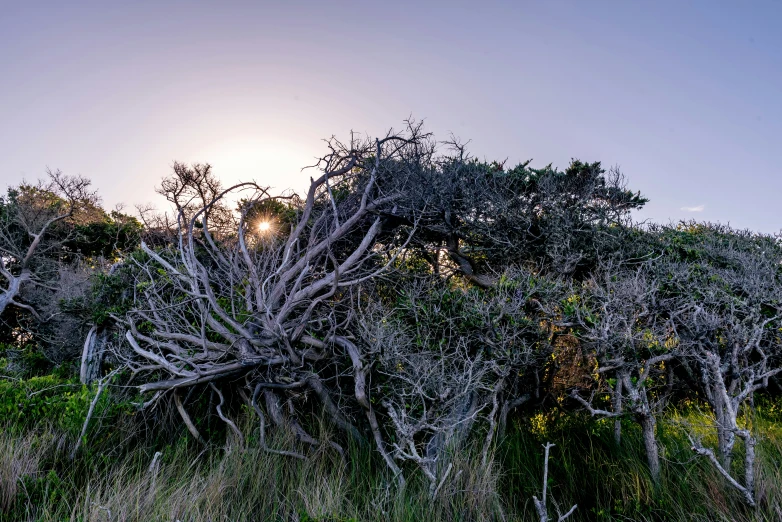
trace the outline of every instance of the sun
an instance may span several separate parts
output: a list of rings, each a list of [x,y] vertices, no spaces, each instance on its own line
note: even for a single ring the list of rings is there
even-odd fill
[[[268,221],[261,221],[258,226],[259,231],[262,233],[266,233],[270,231],[271,229],[271,223]]]

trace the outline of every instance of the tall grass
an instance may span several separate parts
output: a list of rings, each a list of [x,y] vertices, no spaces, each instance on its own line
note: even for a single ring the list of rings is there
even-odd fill
[[[139,444],[119,458],[106,459],[100,446],[70,461],[64,439],[44,430],[23,432],[7,430],[0,437],[0,521],[78,521],[82,522],[178,520],[182,522],[282,520],[316,521],[387,520],[432,522],[450,520],[536,520],[531,496],[541,492],[543,442],[555,442],[549,466],[550,497],[565,510],[573,503],[580,505],[571,520],[761,521],[782,520],[782,424],[758,420],[757,430],[764,434],[758,449],[758,510],[749,510],[707,462],[693,457],[687,440],[674,416],[659,424],[663,460],[662,481],[655,487],[648,476],[639,433],[630,422],[625,426],[623,444],[617,448],[610,424],[574,416],[517,422],[501,441],[489,466],[481,466],[479,452],[469,449],[454,457],[453,479],[431,500],[427,482],[413,472],[404,491],[397,490],[394,481],[370,447],[349,446],[345,459],[328,445],[309,452],[306,461],[260,451],[252,439],[256,426],[250,416],[243,423],[249,446],[242,450],[233,439],[214,447],[202,447],[182,433],[173,438],[171,445]],[[269,434],[269,446],[296,449],[296,442],[278,431]],[[151,467],[158,450],[163,457]],[[690,412],[689,421],[703,421]],[[321,436],[329,437],[328,428],[322,427]]]
[[[30,432],[21,434],[15,433],[10,430],[3,430],[0,434],[0,513],[10,510],[20,494],[26,480],[38,473],[46,453],[50,451],[52,443],[52,436],[47,437],[34,432]]]
[[[539,490],[543,467],[541,441],[546,440],[556,443],[549,466],[549,474],[552,478],[551,495],[567,508],[575,502],[580,506],[571,520],[760,521],[782,520],[782,432],[779,424],[765,422],[757,426],[758,432],[764,434],[758,447],[757,480],[759,507],[756,511],[746,508],[740,495],[734,491],[708,461],[695,457],[679,419],[669,417],[657,427],[661,447],[662,473],[659,485],[653,483],[647,469],[640,431],[632,421],[623,425],[623,442],[618,447],[613,440],[613,423],[569,416],[548,424],[554,426],[543,430],[530,426],[518,426],[501,446],[505,479],[502,490],[507,497],[523,500],[514,505],[514,512],[526,520],[534,520],[532,503],[525,501]],[[688,412],[689,423],[706,427],[710,421]],[[736,476],[741,476],[741,454],[734,461]]]
[[[414,477],[403,492],[399,492],[392,477],[370,447],[349,446],[344,458],[328,444],[308,452],[308,459],[300,460],[265,452],[251,443],[247,449],[240,449],[235,440],[229,440],[224,447],[203,448],[183,435],[174,445],[160,448],[162,456],[158,465],[150,467],[154,460],[155,447],[138,447],[121,459],[110,463],[101,463],[97,452],[70,463],[66,451],[27,463],[25,468],[7,480],[20,483],[23,476],[50,478],[45,467],[58,470],[57,494],[43,494],[41,486],[31,493],[16,489],[8,493],[10,500],[0,520],[60,521],[73,520],[84,522],[173,520],[188,521],[325,520],[334,521],[387,519],[398,520],[421,520],[423,516],[436,520],[487,520],[501,517],[497,491],[497,475],[491,468],[476,466],[479,455],[469,452],[454,459],[454,481],[443,487],[434,501],[428,497],[428,484],[420,477]],[[268,445],[296,449],[296,442],[278,432],[270,434]],[[33,433],[14,439],[15,447],[35,446],[42,435]],[[252,434],[254,426],[249,418],[244,427],[245,433]]]

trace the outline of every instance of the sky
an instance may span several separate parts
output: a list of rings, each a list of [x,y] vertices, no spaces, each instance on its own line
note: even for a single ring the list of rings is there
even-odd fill
[[[453,135],[469,143],[469,151],[477,158],[565,168],[572,158],[620,167],[630,186],[652,200],[635,218],[664,222],[683,220],[716,221],[771,234],[782,229],[782,169],[778,158],[782,137],[782,1],[654,1],[628,0],[475,2],[404,1],[385,2],[299,1],[210,2],[142,1],[0,2],[0,187],[37,179],[49,168],[90,177],[107,205],[164,204],[153,191],[175,162],[209,162],[225,183],[252,178],[278,188],[303,189],[313,172],[300,170],[325,151],[323,138],[349,136],[350,130],[376,136],[414,116],[441,140]]]

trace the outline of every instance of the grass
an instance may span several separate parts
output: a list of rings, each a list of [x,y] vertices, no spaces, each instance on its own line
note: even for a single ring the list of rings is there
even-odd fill
[[[179,520],[183,522],[280,520],[284,521],[419,520],[536,520],[531,497],[540,494],[543,466],[543,442],[555,442],[549,466],[550,496],[565,512],[573,502],[580,506],[571,520],[761,521],[782,520],[782,425],[776,419],[756,420],[756,428],[763,436],[758,447],[758,510],[749,510],[707,462],[694,458],[679,423],[683,416],[694,424],[707,420],[691,412],[667,417],[660,424],[659,435],[663,458],[662,481],[655,487],[648,475],[639,434],[632,423],[626,423],[622,447],[614,445],[611,424],[577,416],[517,421],[498,446],[494,462],[487,468],[478,465],[478,452],[466,451],[455,459],[454,480],[442,488],[434,501],[428,497],[426,481],[413,473],[404,491],[398,491],[384,466],[369,447],[349,446],[346,460],[328,446],[315,451],[304,461],[260,451],[253,441],[254,420],[248,415],[242,427],[249,441],[248,449],[239,449],[234,441],[211,447],[200,446],[182,431],[171,436],[167,445],[160,441],[133,442],[121,453],[100,447],[101,437],[93,433],[91,448],[72,461],[67,457],[74,438],[56,434],[54,428],[5,429],[0,437],[0,521],[78,521],[82,522]],[[269,433],[270,446],[295,448],[296,443],[278,432]],[[158,465],[149,469],[158,450],[162,456]],[[321,436],[329,437],[328,428],[321,426]]]
[[[432,503],[426,494],[426,485],[420,478],[412,480],[401,496],[393,486],[394,482],[369,447],[349,447],[346,460],[328,445],[311,452],[305,461],[264,452],[253,445],[243,451],[231,440],[226,447],[203,448],[183,435],[171,446],[160,448],[162,456],[159,467],[151,469],[155,447],[138,447],[115,462],[101,462],[97,452],[69,461],[67,447],[58,450],[46,444],[52,437],[41,432],[31,432],[23,436],[7,430],[0,443],[15,448],[40,447],[42,451],[14,451],[3,456],[2,467],[17,470],[3,475],[3,483],[32,484],[30,488],[7,489],[10,502],[0,510],[0,520],[50,521],[75,520],[84,522],[173,520],[188,521],[322,520],[335,521],[387,519],[400,520],[420,520],[424,512],[438,519],[486,519],[495,500],[496,474],[477,469],[471,454],[457,462],[458,479],[439,493],[440,501]],[[295,447],[295,442],[277,433],[269,438],[269,444],[278,447]],[[245,422],[245,433],[251,434],[254,426],[250,417]]]
[[[618,448],[613,440],[612,422],[587,420],[571,416],[562,419],[544,432],[524,426],[518,427],[503,443],[505,479],[503,489],[507,497],[526,499],[540,490],[540,478],[542,474],[542,449],[539,444],[545,439],[557,444],[553,450],[549,473],[553,481],[550,494],[561,503],[564,511],[574,502],[580,506],[573,520],[758,521],[782,520],[782,431],[778,422],[759,421],[756,430],[763,435],[758,447],[757,480],[759,510],[749,510],[743,505],[741,497],[727,485],[723,477],[706,461],[694,456],[680,422],[683,415],[693,424],[705,426],[708,420],[699,413],[689,412],[668,417],[657,428],[661,448],[662,472],[660,484],[654,485],[647,470],[639,432],[634,424],[629,422],[623,425],[623,444]],[[532,502],[516,503],[515,510],[524,520],[534,520]],[[742,456],[740,450],[734,460],[734,474],[741,477]]]

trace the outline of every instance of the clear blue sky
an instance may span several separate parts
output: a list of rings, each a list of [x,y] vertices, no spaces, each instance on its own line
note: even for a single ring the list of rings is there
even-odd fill
[[[782,134],[782,1],[622,1],[410,2],[165,2],[13,2],[0,0],[0,179],[3,186],[40,177],[47,166],[92,177],[107,206],[158,201],[152,190],[174,161],[211,162],[226,181],[252,177],[278,187],[302,187],[309,175],[298,170],[323,151],[321,138],[356,131],[377,134],[411,116],[426,119],[428,128],[444,139],[450,132],[470,142],[471,153],[485,159],[533,160],[533,165],[566,167],[571,157],[622,167],[633,189],[643,191],[652,201],[638,217],[663,221],[694,218],[776,233],[782,226],[782,170],[779,159]]]

